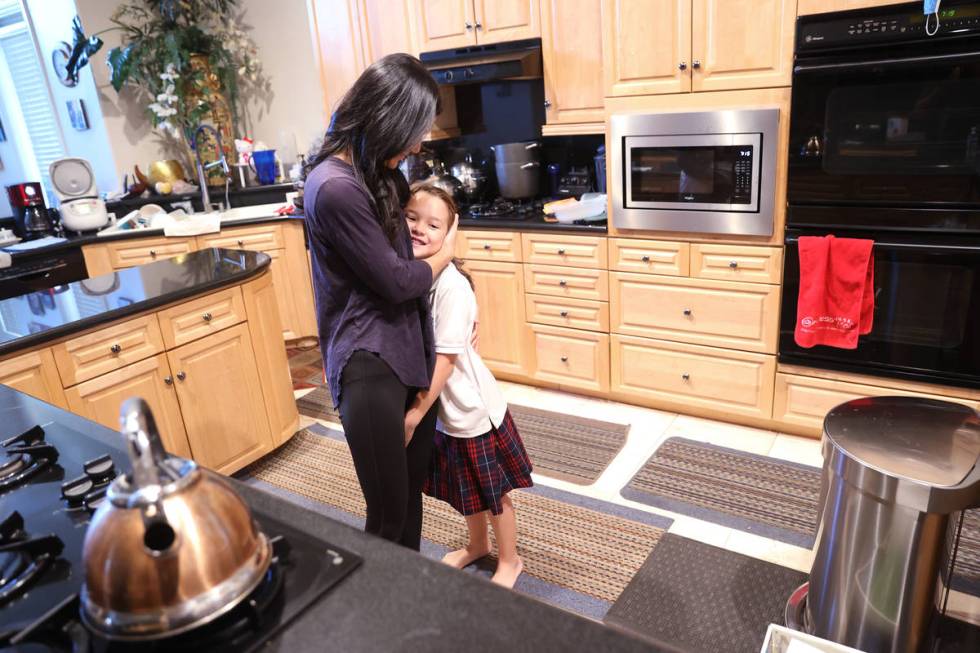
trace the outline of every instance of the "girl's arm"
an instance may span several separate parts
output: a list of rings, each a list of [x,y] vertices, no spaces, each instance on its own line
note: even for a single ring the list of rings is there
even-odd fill
[[[417,426],[438,398],[453,369],[457,355],[437,353],[432,380],[429,388],[419,392],[405,416],[405,446],[407,447],[413,436]]]

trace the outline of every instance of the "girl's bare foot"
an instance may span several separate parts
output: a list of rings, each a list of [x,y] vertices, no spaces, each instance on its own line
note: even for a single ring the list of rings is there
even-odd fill
[[[468,546],[465,548],[449,552],[442,558],[442,562],[458,569],[462,569],[473,562],[490,554],[490,547],[488,543],[487,545],[479,547],[472,547]]]
[[[491,581],[507,588],[512,589],[523,570],[523,563],[522,559],[518,557],[515,562],[507,563],[499,562]]]

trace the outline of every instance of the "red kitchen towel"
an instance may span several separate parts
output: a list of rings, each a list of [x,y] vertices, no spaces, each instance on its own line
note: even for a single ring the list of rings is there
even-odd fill
[[[837,238],[830,235],[825,237],[804,236],[799,238],[800,283],[795,331],[795,341],[800,347],[809,348],[819,344],[846,349],[856,349],[859,335],[868,334],[872,328],[874,307],[873,272],[874,265],[872,252],[874,241],[866,239]]]

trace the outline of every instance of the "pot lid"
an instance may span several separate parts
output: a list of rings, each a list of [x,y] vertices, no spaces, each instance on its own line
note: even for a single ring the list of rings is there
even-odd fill
[[[92,167],[85,159],[74,157],[69,157],[56,160],[50,164],[49,173],[55,191],[60,200],[68,200],[83,197],[92,197],[97,196],[97,189],[95,177]]]
[[[846,456],[865,466],[901,481],[910,481],[938,488],[950,487],[961,483],[980,462],[980,417],[972,408],[956,403],[913,397],[873,397],[852,400],[836,407],[829,412],[824,423],[824,435]]]

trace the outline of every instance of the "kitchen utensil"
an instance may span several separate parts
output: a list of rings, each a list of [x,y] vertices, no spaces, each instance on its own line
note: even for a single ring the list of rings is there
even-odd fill
[[[14,232],[19,237],[29,240],[52,234],[54,230],[54,226],[51,222],[44,200],[40,182],[27,182],[6,186],[10,205],[14,213]]]
[[[518,142],[493,145],[491,148],[494,153],[496,163],[525,163],[529,161],[540,161],[540,153],[541,143],[537,142]]]
[[[457,163],[452,166],[451,171],[452,175],[460,181],[462,193],[468,203],[478,202],[483,196],[485,192],[487,184],[487,174],[482,165],[473,162],[472,154],[467,153],[463,162]]]
[[[255,173],[260,184],[265,185],[274,184],[275,182],[278,170],[276,159],[275,150],[268,149],[256,151],[252,154],[249,165]]]
[[[97,230],[107,225],[109,221],[105,203],[99,196],[93,168],[87,160],[76,157],[68,157],[53,161],[49,167],[49,173],[54,191],[60,200],[61,225],[66,229],[78,232]]]
[[[172,183],[175,181],[185,179],[184,171],[179,161],[173,160],[162,160],[153,162],[150,166],[149,170],[148,179],[154,186],[158,183],[163,182]]]
[[[599,193],[584,193],[580,200],[567,204],[562,203],[554,208],[554,214],[559,223],[568,224],[581,220],[588,222],[606,220],[607,195]]]
[[[137,180],[142,184],[147,187],[151,187],[152,185],[148,177],[139,169],[138,165],[134,165],[134,174]]]
[[[446,172],[444,164],[441,161],[435,160],[432,167],[433,171],[431,176],[424,180],[424,181],[442,189],[452,196],[455,202],[460,203],[463,198],[462,183],[455,177]]]
[[[503,164],[498,161],[495,166],[499,189],[502,197],[509,199],[525,199],[534,197],[538,194],[540,183],[540,163],[536,161],[530,161],[523,163],[509,163]]]
[[[178,634],[204,625],[237,606],[262,580],[273,558],[270,542],[259,530],[246,504],[223,477],[182,458],[167,457],[147,402],[135,397],[122,404],[121,427],[132,465],[132,473],[118,476],[108,489],[107,499],[95,512],[85,535],[82,553],[85,575],[81,598],[83,620],[93,630],[109,639],[150,640]]]

